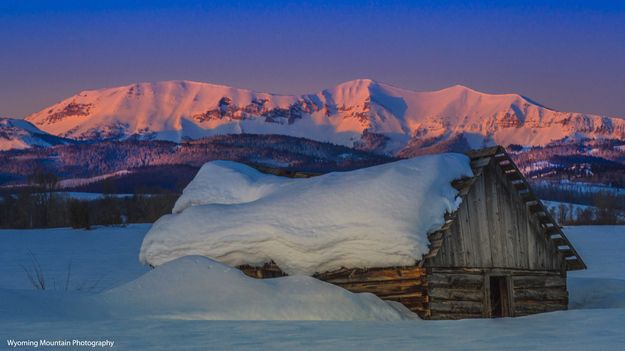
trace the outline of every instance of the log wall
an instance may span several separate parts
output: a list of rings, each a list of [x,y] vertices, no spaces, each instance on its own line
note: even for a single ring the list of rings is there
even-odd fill
[[[509,282],[511,316],[522,316],[537,313],[568,309],[568,296],[565,273],[549,271],[478,268],[430,268],[411,266],[367,269],[344,269],[315,275],[316,278],[341,287],[354,293],[371,293],[383,299],[399,302],[424,319],[450,319],[487,318],[491,317],[489,282],[490,276],[506,276]],[[286,275],[273,262],[260,267],[244,266],[238,267],[247,275],[254,278],[274,278]]]
[[[424,317],[430,319],[446,319],[487,318],[491,317],[490,294],[490,276],[503,276],[507,277],[510,296],[508,301],[512,317],[559,310],[566,310],[568,305],[568,292],[566,286],[566,273],[546,271],[513,270],[466,268],[443,269],[433,268],[427,271],[428,298],[429,298],[428,312]]]
[[[512,283],[514,290],[514,316],[522,316],[531,314],[561,310],[566,310],[568,307],[568,293],[566,285],[566,274],[561,275],[553,272],[519,272],[512,277]]]
[[[315,278],[337,285],[349,291],[356,293],[368,292],[374,294],[382,299],[400,302],[409,309],[424,318],[428,316],[428,291],[426,269],[418,266],[410,266],[408,267],[374,268],[375,269],[344,269],[315,275]]]
[[[485,317],[485,288],[483,271],[478,269],[429,269],[427,276],[427,280],[429,295],[429,304],[428,312],[426,316],[427,319],[454,319],[477,318]]]

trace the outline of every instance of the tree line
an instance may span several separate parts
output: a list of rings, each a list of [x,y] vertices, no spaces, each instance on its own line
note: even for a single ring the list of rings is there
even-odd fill
[[[114,192],[114,184],[110,182],[100,197],[92,200],[85,200],[73,198],[64,193],[58,192],[58,179],[54,174],[43,171],[36,171],[29,179],[29,186],[17,190],[5,189],[0,195],[0,228],[43,228],[60,227],[87,228],[96,225],[122,225],[130,223],[150,223],[155,221],[163,215],[170,213],[179,194],[164,191],[159,193],[144,194],[136,191],[132,196],[119,197]]]
[[[566,225],[619,224],[625,223],[625,195],[616,191],[587,191],[581,186],[576,189],[567,189],[557,184],[542,182],[532,183],[532,188],[538,197],[544,200],[566,203],[557,206],[550,211],[559,224]],[[584,205],[582,207],[572,205],[574,204]]]

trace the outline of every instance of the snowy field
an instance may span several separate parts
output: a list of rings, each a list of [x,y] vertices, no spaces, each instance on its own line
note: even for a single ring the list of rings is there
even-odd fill
[[[625,226],[598,226],[568,227],[565,231],[588,265],[588,271],[570,272],[569,286],[572,310],[525,317],[489,320],[435,321],[416,320],[396,306],[389,306],[368,294],[352,294],[306,277],[279,278],[276,282],[249,280],[235,270],[204,258],[194,257],[177,260],[151,271],[138,262],[140,245],[150,225],[132,225],[125,228],[97,228],[91,231],[64,229],[34,230],[0,230],[0,340],[4,349],[28,350],[34,347],[9,347],[5,340],[73,340],[114,340],[113,350],[153,349],[158,350],[234,349],[395,350],[497,350],[501,349],[536,350],[619,350],[625,345],[625,248]],[[47,291],[33,290],[24,270],[33,268],[33,257],[38,261],[46,279]],[[352,321],[274,321],[200,320],[231,317],[238,312],[238,319],[262,318],[287,319],[342,319],[335,312]],[[306,300],[319,299],[297,310],[299,302],[293,295],[304,295]],[[44,348],[58,350],[84,350],[101,349],[86,347]]]

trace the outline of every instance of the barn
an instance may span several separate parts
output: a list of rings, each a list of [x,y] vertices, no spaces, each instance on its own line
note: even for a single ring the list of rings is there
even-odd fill
[[[428,234],[429,250],[415,265],[373,268],[347,267],[331,271],[316,273],[315,277],[354,292],[370,292],[383,299],[400,302],[424,319],[449,319],[511,317],[568,309],[567,271],[586,269],[585,264],[562,230],[532,191],[525,179],[503,147],[492,147],[468,152],[474,176],[455,180],[452,184],[462,198],[461,206],[454,212],[445,214],[445,223],[440,229]],[[257,278],[272,278],[286,275],[277,264],[269,262],[261,266],[243,265],[239,267],[246,275]],[[310,175],[263,169],[263,171],[286,176],[303,177]]]

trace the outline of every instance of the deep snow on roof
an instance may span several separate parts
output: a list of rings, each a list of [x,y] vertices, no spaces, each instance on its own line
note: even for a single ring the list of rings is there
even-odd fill
[[[438,154],[419,157],[347,172],[338,172],[307,179],[292,179],[263,174],[252,168],[235,162],[221,161],[207,163],[188,186],[177,203],[173,214],[164,216],[156,222],[145,237],[141,250],[140,261],[156,266],[185,255],[203,255],[232,266],[247,264],[261,265],[272,260],[288,274],[312,274],[345,267],[379,267],[413,265],[428,251],[427,234],[440,228],[445,222],[444,213],[456,211],[461,201],[451,183],[455,179],[473,175],[467,156],[460,154]]]

